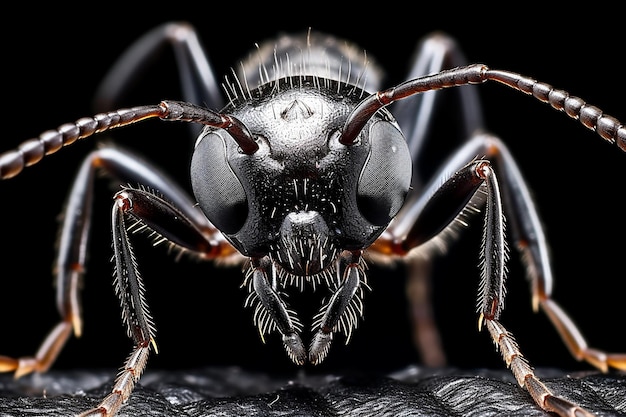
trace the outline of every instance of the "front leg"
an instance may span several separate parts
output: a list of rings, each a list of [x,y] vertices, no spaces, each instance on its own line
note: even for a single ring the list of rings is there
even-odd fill
[[[130,395],[144,370],[150,351],[150,345],[157,351],[155,340],[155,327],[145,299],[145,288],[138,269],[133,249],[128,236],[129,227],[126,222],[126,214],[133,212],[133,204],[132,193],[124,191],[117,194],[112,212],[113,246],[115,265],[115,289],[120,299],[122,311],[122,317],[127,329],[128,336],[133,340],[135,347],[117,377],[111,393],[106,397],[93,409],[82,413],[79,417],[103,417],[115,415]],[[159,204],[150,205],[152,210],[157,209]]]
[[[221,252],[219,246],[215,246],[190,218],[170,202],[154,192],[143,188],[137,189],[125,188],[116,194],[112,212],[113,245],[115,266],[115,290],[120,300],[123,320],[129,337],[133,340],[134,348],[117,377],[112,392],[94,408],[80,415],[80,417],[113,416],[130,396],[135,385],[144,371],[151,347],[157,352],[155,340],[155,327],[146,301],[144,285],[129,237],[129,231],[138,225],[156,234],[159,240],[164,240],[184,250],[192,251],[205,256],[215,256]]]
[[[402,212],[373,247],[378,253],[412,256],[409,252],[420,247],[427,252],[435,248],[445,247],[449,242],[449,237],[458,231],[469,215],[479,211],[480,205],[485,207],[482,251],[481,256],[481,282],[478,299],[479,329],[486,326],[490,335],[519,384],[526,389],[540,408],[564,416],[593,416],[588,412],[569,400],[557,396],[537,377],[520,350],[513,335],[498,321],[504,304],[505,286],[505,265],[508,255],[505,238],[505,227],[500,188],[492,164],[486,160],[476,160],[458,169],[456,165],[467,159],[467,152],[474,149],[475,141],[465,146],[460,153],[450,160],[444,171],[456,171],[441,185],[432,185],[431,190],[413,206]]]

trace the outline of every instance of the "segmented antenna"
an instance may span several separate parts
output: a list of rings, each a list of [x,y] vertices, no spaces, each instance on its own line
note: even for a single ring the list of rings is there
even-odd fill
[[[46,131],[37,137],[24,142],[15,149],[4,153],[0,157],[0,179],[6,179],[16,176],[26,167],[36,164],[46,156],[56,152],[63,147],[71,144],[78,140],[109,130],[152,118],[159,118],[163,120],[197,123],[227,130],[245,154],[251,154],[258,150],[258,146],[249,130],[241,121],[230,115],[224,114],[186,102],[174,101],[163,101],[157,105],[141,106],[98,114],[92,117],[82,118],[73,123],[63,124],[55,130]]]
[[[496,81],[523,93],[528,94],[545,103],[549,103],[555,109],[563,112],[589,129],[595,131],[598,135],[612,144],[616,144],[622,151],[626,152],[626,127],[617,119],[609,115],[605,115],[599,108],[588,104],[580,98],[571,95],[566,91],[555,89],[550,85],[516,73],[500,70],[491,70],[484,64],[475,64],[443,71],[436,74],[422,77],[407,81],[399,85],[373,94],[362,101],[352,112],[346,121],[340,142],[348,146],[354,144],[358,135],[365,125],[378,110],[396,101],[421,93],[451,87],[483,83],[490,80]]]

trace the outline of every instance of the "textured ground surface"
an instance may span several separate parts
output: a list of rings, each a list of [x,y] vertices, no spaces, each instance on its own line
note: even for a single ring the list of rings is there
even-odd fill
[[[301,376],[291,379],[273,379],[261,374],[249,373],[237,368],[219,369],[206,369],[190,372],[167,372],[151,371],[146,373],[118,417],[152,416],[156,417],[247,416],[450,416],[550,416],[535,406],[528,395],[516,386],[508,371],[478,371],[472,374],[453,370],[434,371],[412,367],[391,376]],[[96,371],[67,373],[55,372],[13,380],[10,375],[0,375],[0,417],[70,416],[97,403],[109,390],[113,373]],[[541,370],[544,381],[556,392],[578,402],[600,416],[626,416],[626,374],[618,373],[605,375],[594,373],[566,375],[558,371]]]

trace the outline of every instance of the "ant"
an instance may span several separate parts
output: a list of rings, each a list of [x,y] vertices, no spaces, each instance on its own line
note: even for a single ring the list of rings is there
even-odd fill
[[[222,106],[219,88],[192,26],[173,22],[153,29],[129,49],[103,83],[101,100],[116,96],[152,49],[169,42],[175,45],[183,72],[184,101],[164,100],[160,103],[108,111],[65,124],[0,155],[0,178],[8,179],[76,141],[152,118],[203,125],[195,142],[190,164],[191,197],[156,166],[119,146],[103,146],[90,153],[82,163],[70,191],[61,228],[55,271],[58,308],[61,318],[34,357],[0,357],[0,369],[20,375],[48,370],[71,335],[81,335],[82,325],[79,291],[89,235],[95,174],[100,171],[120,185],[111,208],[115,292],[119,297],[124,325],[134,345],[108,396],[80,417],[114,416],[128,399],[145,368],[151,352],[157,351],[155,328],[133,243],[133,234],[144,230],[156,242],[198,259],[243,267],[243,286],[249,291],[245,304],[252,309],[255,324],[262,338],[278,332],[288,359],[298,365],[323,363],[338,333],[349,340],[363,315],[368,263],[427,262],[445,250],[472,219],[481,215],[484,223],[480,262],[481,279],[477,303],[478,329],[486,329],[520,386],[527,390],[540,408],[562,415],[593,415],[572,401],[554,394],[535,374],[509,330],[500,320],[506,292],[507,234],[509,228],[530,276],[533,308],[545,312],[573,354],[606,372],[609,368],[626,369],[626,355],[608,353],[589,347],[575,324],[551,296],[553,281],[543,229],[528,187],[508,147],[485,129],[475,90],[466,87],[493,81],[538,99],[579,122],[622,151],[626,151],[626,129],[619,120],[567,93],[530,77],[476,63],[468,66],[453,40],[437,32],[421,43],[410,79],[387,89],[380,88],[379,69],[355,46],[321,33],[285,36],[262,45],[225,80],[226,106]],[[433,114],[433,101],[438,90],[460,88],[462,122],[468,138],[426,183],[415,170]],[[311,340],[303,340],[304,323],[283,295],[287,288],[309,285],[327,289],[330,295],[311,322]],[[436,67],[436,54],[445,54],[450,68]]]

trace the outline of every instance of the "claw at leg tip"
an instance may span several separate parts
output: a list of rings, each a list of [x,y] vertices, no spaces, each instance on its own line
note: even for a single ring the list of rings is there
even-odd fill
[[[539,297],[535,294],[533,294],[532,299],[532,308],[534,313],[537,313],[539,310],[539,302],[540,304]]]
[[[478,321],[478,331],[481,332],[482,330],[484,319],[484,315],[481,313],[480,313]]]
[[[79,315],[75,314],[77,315],[73,315],[71,320],[72,324],[73,330],[75,337],[80,338],[82,334],[82,321]]]

